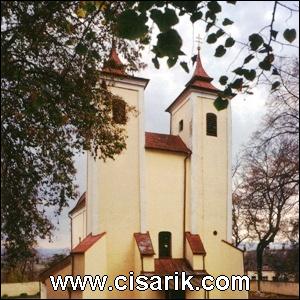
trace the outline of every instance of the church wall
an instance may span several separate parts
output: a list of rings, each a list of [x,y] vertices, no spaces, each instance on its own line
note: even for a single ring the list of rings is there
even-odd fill
[[[53,289],[50,281],[50,277],[45,280],[46,292],[46,298],[49,299],[69,299],[69,294],[68,290],[63,291],[61,288],[57,288],[59,289],[56,291]],[[71,264],[68,264],[68,265],[56,272],[51,275],[55,276],[57,278],[58,275],[65,276],[69,275],[72,273]]]
[[[214,276],[225,275],[231,279],[231,275],[244,275],[243,252],[226,243],[221,241],[215,244],[218,246],[214,249],[210,249],[211,254],[207,260],[208,267],[211,271],[210,275]],[[241,291],[233,291],[229,289],[226,291],[220,291],[215,289],[210,292],[210,298],[221,299],[219,298],[228,299],[237,299],[248,298],[248,291],[245,290]]]
[[[179,135],[184,142],[187,146],[189,148],[191,148],[191,129],[192,115],[192,111],[191,100],[190,102],[188,97],[177,107],[172,111],[171,124],[171,134],[175,135]],[[179,132],[179,123],[182,119],[183,121],[183,130]]]
[[[167,151],[147,150],[146,153],[146,193],[148,201],[148,210],[149,230],[156,256],[157,258],[159,253],[158,242],[158,233],[161,231],[170,231],[172,235],[172,258],[183,258],[183,201],[184,183],[184,161],[185,155],[172,153]]]
[[[86,251],[85,256],[85,275],[89,275],[93,276],[100,275],[101,277],[107,273],[107,260],[106,243],[107,235],[105,235],[95,243],[91,248]],[[102,299],[107,297],[107,293],[110,293],[106,290],[104,291],[100,291],[97,289],[93,292],[88,284],[87,287],[83,293],[83,299]]]
[[[81,209],[81,210],[75,213],[73,217],[72,215],[72,246],[73,248],[77,246],[80,242],[82,240],[86,237],[86,209]]]

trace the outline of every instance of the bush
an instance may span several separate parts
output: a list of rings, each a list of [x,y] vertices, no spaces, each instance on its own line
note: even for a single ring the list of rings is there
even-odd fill
[[[20,297],[27,297],[29,295],[26,293],[22,293],[21,292]]]

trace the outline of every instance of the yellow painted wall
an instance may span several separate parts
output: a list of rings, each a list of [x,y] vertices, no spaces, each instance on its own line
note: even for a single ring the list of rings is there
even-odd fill
[[[107,274],[107,254],[106,250],[107,244],[106,245],[107,239],[107,235],[105,235],[100,239],[90,248],[85,252],[85,264],[84,266],[86,275],[96,276],[97,275],[102,276]],[[102,299],[107,297],[107,293],[109,293],[107,290],[103,291],[96,289],[96,291],[92,291],[89,285],[88,286],[83,293],[83,298],[86,299],[91,298],[98,299]]]
[[[109,159],[104,163],[98,160],[88,159],[88,216],[95,215],[95,209],[90,205],[90,201],[97,201],[97,217],[96,221],[99,222],[99,230],[107,232],[107,271],[110,278],[114,277],[121,274],[128,275],[129,271],[133,271],[134,267],[134,247],[135,243],[133,233],[140,231],[139,175],[139,160],[138,156],[139,146],[139,123],[142,113],[138,117],[131,115],[126,127],[126,132],[128,137],[126,141],[127,146],[125,150],[113,160]],[[111,89],[114,94],[121,96],[129,105],[138,107],[142,89],[134,86],[125,88],[121,85],[117,84]],[[114,298],[131,298],[133,293],[132,291],[119,292],[115,290],[109,293],[109,297]]]
[[[50,280],[49,278],[45,280],[47,299],[69,299],[69,293],[66,289],[66,291],[62,291],[59,287],[57,291],[54,291],[50,282]],[[72,274],[71,263],[64,268],[53,274],[52,275],[56,277],[59,275],[60,275],[63,277]]]
[[[260,285],[261,291],[261,292],[277,294],[298,297],[299,299],[299,283],[297,282],[283,282],[265,281],[261,281]],[[251,291],[258,291],[257,282],[258,281],[251,281]]]
[[[171,134],[175,135],[179,135],[188,147],[191,148],[191,136],[192,130],[191,132],[192,112],[192,107],[191,102],[189,98],[186,98],[172,113],[172,117]],[[184,122],[182,131],[179,131],[179,124],[180,120],[183,120]]]
[[[77,246],[86,236],[86,209],[81,209],[72,216],[72,244],[73,248]]]
[[[209,274],[215,277],[222,275],[226,275],[227,277],[231,277],[231,275],[244,275],[243,256],[243,252],[233,247],[222,241],[215,242],[215,247],[210,248],[210,255],[207,254],[206,260],[207,270]],[[224,291],[219,291],[216,289],[210,292],[210,298],[213,299],[219,298],[228,299],[241,299],[248,298],[248,291],[234,291],[230,290]]]
[[[1,286],[1,297],[5,296],[4,295],[12,297],[19,296],[21,295],[19,294],[25,293],[28,295],[32,296],[37,294],[40,290],[40,283],[38,282],[24,282],[22,283],[2,283]]]
[[[158,151],[146,150],[146,191],[148,202],[148,210],[149,230],[156,256],[157,258],[159,253],[158,242],[158,235],[160,231],[170,231],[172,235],[172,258],[183,258],[183,215],[184,167],[184,160],[185,156],[166,151]]]
[[[213,104],[213,100],[201,97],[198,97],[197,102],[197,110],[200,125],[201,139],[200,152],[202,163],[199,167],[202,169],[201,180],[198,181],[202,188],[201,194],[199,195],[201,203],[200,208],[203,212],[201,216],[203,219],[203,227],[199,229],[201,234],[201,238],[205,241],[213,239],[213,231],[217,231],[219,239],[227,239],[227,210],[228,188],[228,153],[227,126],[228,110],[217,111]],[[217,116],[217,137],[206,135],[206,113],[215,113]]]

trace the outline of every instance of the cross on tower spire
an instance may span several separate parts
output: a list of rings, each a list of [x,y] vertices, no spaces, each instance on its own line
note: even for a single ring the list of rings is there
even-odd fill
[[[200,34],[198,34],[195,41],[197,42],[197,45],[198,55],[201,47],[202,42],[202,38],[201,38]]]

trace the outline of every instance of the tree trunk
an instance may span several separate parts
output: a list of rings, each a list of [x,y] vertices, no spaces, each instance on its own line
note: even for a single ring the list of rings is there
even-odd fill
[[[263,245],[259,244],[258,244],[256,252],[257,271],[258,277],[258,291],[261,291],[261,285],[262,275],[263,261],[263,257],[264,249]]]

